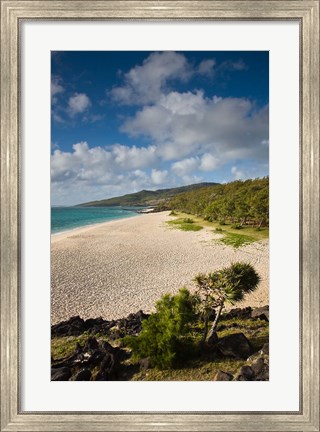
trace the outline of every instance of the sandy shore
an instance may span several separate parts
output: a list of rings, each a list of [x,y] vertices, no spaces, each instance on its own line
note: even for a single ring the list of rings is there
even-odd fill
[[[181,286],[194,287],[192,280],[197,273],[213,271],[238,260],[249,262],[254,265],[262,279],[258,289],[241,303],[241,307],[248,305],[256,307],[268,304],[269,280],[269,241],[257,242],[238,249],[227,246],[213,240],[219,237],[207,228],[197,232],[186,232],[170,228],[164,221],[172,219],[167,212],[162,212],[113,221],[54,235],[51,240],[52,264],[51,287],[51,306],[52,324],[64,320],[76,315],[86,318],[92,318],[101,316],[105,319],[114,319],[126,316],[141,309],[147,312],[152,311],[155,303],[165,292],[177,292]]]

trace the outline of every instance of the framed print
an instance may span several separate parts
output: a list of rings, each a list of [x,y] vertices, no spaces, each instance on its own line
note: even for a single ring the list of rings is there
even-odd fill
[[[1,1],[1,430],[204,430],[319,431],[319,2],[147,1]]]

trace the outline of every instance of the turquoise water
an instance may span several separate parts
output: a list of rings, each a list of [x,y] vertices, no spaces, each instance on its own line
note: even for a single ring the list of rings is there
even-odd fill
[[[84,226],[108,221],[136,216],[138,208],[122,207],[51,207],[51,233],[56,233]]]

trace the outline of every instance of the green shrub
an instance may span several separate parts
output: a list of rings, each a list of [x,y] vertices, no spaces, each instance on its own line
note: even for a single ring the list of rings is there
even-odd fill
[[[173,210],[172,210],[169,215],[170,216],[175,216],[178,214]]]
[[[231,228],[234,229],[239,230],[243,228],[241,225],[237,224],[235,224],[231,225]]]
[[[224,220],[220,220],[222,221],[219,221],[219,225],[223,226],[227,224],[226,223]]]
[[[133,359],[138,360],[144,358],[149,357],[151,365],[160,369],[171,368],[177,366],[185,360],[192,346],[192,341],[190,335],[190,326],[195,320],[195,313],[194,298],[187,289],[180,289],[179,293],[173,296],[168,294],[164,295],[156,304],[156,312],[150,315],[148,319],[143,321],[141,333],[137,336],[128,336],[124,338],[124,343],[132,349]]]
[[[223,232],[223,229],[218,227],[214,230],[217,232]]]

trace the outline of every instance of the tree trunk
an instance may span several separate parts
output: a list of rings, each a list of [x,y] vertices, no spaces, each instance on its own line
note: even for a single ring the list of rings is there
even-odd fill
[[[241,228],[246,222],[247,217],[244,217],[241,223]]]
[[[208,339],[213,338],[216,332],[216,330],[217,324],[221,314],[222,308],[223,310],[223,305],[220,305],[217,310],[217,313],[211,328],[210,330]]]
[[[208,317],[206,314],[205,320],[203,333],[202,338],[200,342],[201,345],[203,345],[206,340],[208,332]]]

